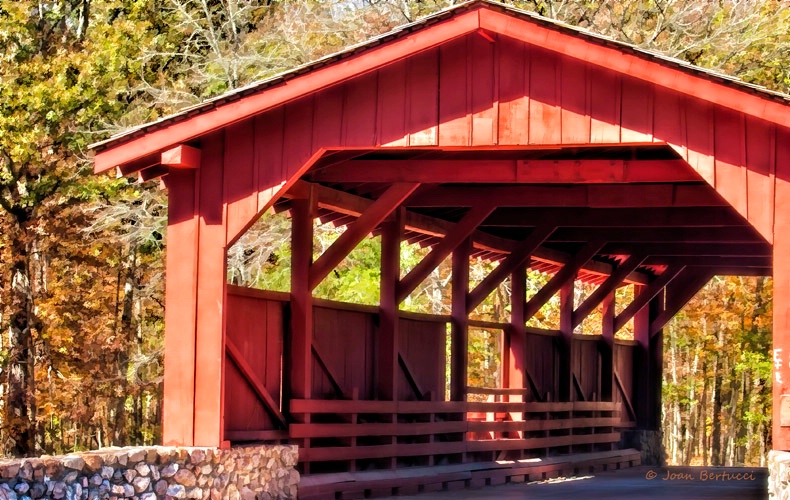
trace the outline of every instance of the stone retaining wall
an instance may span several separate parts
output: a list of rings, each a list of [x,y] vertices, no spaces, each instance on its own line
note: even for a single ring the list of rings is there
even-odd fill
[[[122,499],[149,500],[171,498],[252,500],[257,499],[296,499],[299,474],[295,469],[298,456],[297,447],[284,445],[238,447],[225,450],[212,448],[146,447],[110,448],[64,456],[31,458],[0,461],[0,500],[25,500],[45,498],[74,500],[85,499]]]

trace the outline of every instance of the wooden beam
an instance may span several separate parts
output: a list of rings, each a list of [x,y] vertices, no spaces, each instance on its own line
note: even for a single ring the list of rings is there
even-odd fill
[[[373,200],[305,181],[296,181],[290,190],[284,194],[285,199],[304,198],[312,192],[318,207],[359,218],[372,204]],[[428,236],[440,238],[452,231],[456,223],[406,210],[405,215],[405,230],[419,233]],[[478,230],[472,234],[473,245],[475,249],[503,254],[510,254],[520,242],[514,240],[500,237]],[[572,258],[568,254],[547,248],[537,248],[532,255],[532,260],[558,265],[566,264]],[[612,273],[612,266],[603,262],[591,261],[583,268],[585,272],[607,276]],[[648,283],[647,275],[640,273],[633,273],[626,279],[630,283]],[[500,209],[487,219],[486,223],[501,210]],[[580,213],[577,209],[573,213]]]
[[[758,233],[750,226],[737,226],[733,227],[705,227],[643,228],[639,227],[627,228],[594,228],[562,227],[555,230],[546,241],[553,242],[584,242],[596,238],[603,238],[611,244],[624,243],[667,243],[671,242],[686,243],[737,243],[764,242]]]
[[[554,208],[498,208],[481,226],[523,227],[526,221],[533,225],[544,224],[564,227],[627,228],[631,227],[644,228],[667,227],[702,227],[747,226],[748,222],[737,214],[729,207],[701,207],[691,210],[687,208],[632,208],[628,209],[606,208],[590,208],[585,210],[558,207]]]
[[[650,324],[650,336],[652,337],[658,333],[680,310],[690,300],[713,278],[714,274],[711,270],[707,269],[690,268],[686,267],[681,275],[673,280],[667,288],[667,303],[665,309],[653,319]]]
[[[573,281],[577,273],[583,266],[588,261],[597,254],[604,244],[602,241],[594,240],[584,245],[563,268],[554,275],[527,303],[524,311],[525,315],[524,318],[525,322],[537,313],[544,304],[565,284]],[[573,304],[571,303],[571,310],[568,314],[572,314]]]
[[[573,329],[571,323],[575,292],[575,273],[568,272],[565,277],[559,285],[560,299],[559,323],[560,329],[560,335],[557,340],[558,346],[558,380],[559,388],[558,393],[559,401],[573,401],[573,387],[575,379],[572,360],[573,345]]]
[[[674,265],[669,267],[640,293],[634,299],[615,319],[614,328],[615,333],[621,329],[632,317],[644,307],[670,283],[675,278],[682,272],[685,266],[681,265]]]
[[[146,155],[130,162],[119,166],[117,170],[120,176],[126,176],[151,167],[159,165],[161,161],[161,154],[155,153]]]
[[[600,253],[607,254],[624,254],[629,255],[634,253],[651,256],[685,256],[758,257],[771,257],[771,246],[764,242],[743,243],[683,243],[653,243],[633,244],[623,243],[607,244]]]
[[[527,268],[526,263],[522,262],[511,271],[511,298],[510,327],[503,330],[506,344],[504,351],[506,355],[507,363],[501,363],[506,368],[504,386],[513,389],[525,389],[527,380],[527,345],[526,328],[523,319],[523,308],[526,302],[526,274]],[[519,437],[523,437],[523,433],[519,433]],[[509,401],[516,401],[510,397]],[[536,398],[541,397],[537,393]],[[522,395],[521,401],[525,401]]]
[[[612,290],[607,293],[602,302],[601,342],[599,342],[600,366],[599,394],[601,401],[613,401],[613,378],[615,362],[614,361],[614,337],[615,299],[615,292]]]
[[[612,208],[715,207],[730,207],[708,184],[699,184],[642,184],[568,185],[556,186],[536,185],[486,186],[443,186],[427,188],[410,197],[406,204],[410,207],[467,207],[479,203],[494,203],[502,207],[567,207]]]
[[[287,421],[274,400],[271,395],[257,376],[254,370],[246,360],[241,352],[230,338],[226,338],[226,352],[232,361],[236,366],[244,379],[270,414],[283,429],[287,429],[288,425]]]
[[[469,278],[469,254],[471,247],[471,241],[467,238],[463,243],[457,246],[453,252],[452,259],[452,278],[451,291],[452,297],[451,326],[451,374],[450,401],[466,401],[468,350],[468,309],[467,302]]]
[[[426,256],[400,281],[397,292],[397,302],[400,303],[462,242],[472,235],[480,223],[492,213],[495,206],[488,204],[482,204],[472,207],[468,212],[445,236],[438,245],[434,246],[430,253]]]
[[[727,268],[733,270],[740,268],[746,269],[751,268],[762,268],[762,270],[771,268],[772,264],[772,258],[763,256],[751,257],[747,257],[733,256],[729,257],[711,256],[652,256],[645,259],[643,264],[652,266],[659,265],[682,265],[723,269]]]
[[[160,165],[156,165],[151,167],[140,170],[137,172],[138,178],[138,183],[142,183],[162,178],[169,173],[168,168]]]
[[[468,160],[462,159],[428,160],[409,159],[405,160],[351,160],[309,173],[310,179],[316,182],[336,183],[361,182],[480,183],[536,183],[540,184],[563,183],[639,183],[670,182],[698,182],[702,178],[682,159],[668,160],[609,160],[603,159],[563,160]]]
[[[420,185],[415,183],[397,183],[388,188],[355,222],[349,225],[344,233],[315,261],[310,270],[309,289],[313,290],[350,252]]]
[[[289,394],[290,399],[310,399],[312,391],[312,358],[313,312],[312,296],[309,281],[313,244],[313,219],[314,199],[308,194],[308,198],[291,200],[292,235],[291,249],[290,334],[290,348],[285,351],[289,353],[287,358]]]
[[[381,271],[379,317],[378,348],[378,362],[376,366],[377,375],[376,380],[378,398],[384,400],[396,400],[398,392],[398,381],[397,372],[399,344],[399,322],[397,291],[400,275],[400,244],[402,239],[405,209],[398,207],[382,225],[381,238]]]
[[[605,300],[608,295],[621,285],[624,279],[639,266],[644,259],[644,255],[638,254],[633,254],[615,269],[616,270],[600,285],[595,290],[590,296],[585,299],[573,313],[572,325],[575,329],[601,302]]]
[[[201,151],[197,148],[182,144],[162,152],[160,158],[161,165],[166,167],[182,169],[195,169],[200,167],[201,157]]]
[[[480,304],[505,278],[509,274],[514,272],[523,265],[529,263],[531,256],[552,232],[555,228],[546,226],[540,226],[532,231],[529,236],[517,245],[504,261],[503,261],[470,292],[468,299],[467,306],[470,312]]]

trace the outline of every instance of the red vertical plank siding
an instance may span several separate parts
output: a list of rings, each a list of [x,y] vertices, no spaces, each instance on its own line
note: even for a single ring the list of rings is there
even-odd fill
[[[440,69],[439,94],[439,119],[438,140],[440,146],[468,146],[470,142],[470,120],[467,93],[469,87],[467,66],[469,62],[468,46],[470,38],[464,37],[447,43],[439,48]]]
[[[586,65],[570,58],[563,58],[561,70],[562,134],[562,144],[585,144],[590,142],[590,114],[588,100],[588,94],[589,90]]]
[[[790,396],[790,130],[783,128],[777,128],[776,145],[775,225],[773,251],[773,360],[774,364],[773,395],[773,449],[777,450],[790,451],[790,427],[781,427],[781,420],[788,417],[782,414],[781,407],[782,396],[786,395]]]
[[[314,97],[308,97],[285,106],[285,113],[283,147],[283,177],[287,179],[297,174],[313,154],[312,134],[314,113]]]
[[[714,138],[714,123],[712,106],[695,99],[687,98],[684,102],[684,114],[686,126],[686,136],[688,156],[687,161],[711,186],[715,187]]]
[[[278,336],[269,330],[268,320],[269,310],[267,302],[259,299],[229,294],[227,298],[227,308],[226,337],[236,346],[255,374],[276,401],[280,401],[276,388],[266,381],[266,373],[270,364],[279,365],[279,357],[277,352],[270,352],[268,338]],[[233,362],[228,358],[226,362],[227,369],[225,390],[226,430],[254,430],[273,429],[274,426],[265,408]]]
[[[437,144],[438,126],[438,103],[439,99],[438,92],[439,83],[438,66],[438,48],[411,56],[408,62],[408,77],[407,89],[409,101],[409,111],[407,124],[409,135],[409,146],[433,146]]]
[[[196,306],[197,293],[198,225],[196,193],[198,189],[196,170],[174,170],[167,178],[169,200],[166,263],[166,290],[164,376],[163,427],[163,445],[193,445],[194,413],[194,397]]]
[[[775,176],[775,127],[764,121],[747,117],[746,130],[747,199],[748,220],[770,244],[773,240],[774,215],[773,208]]]
[[[400,319],[400,331],[404,333],[399,338],[399,351],[409,369],[411,374],[423,395],[430,393],[434,401],[443,401],[445,389],[445,350],[446,328],[444,323]],[[418,398],[402,374],[399,389],[399,400],[414,400]],[[403,369],[397,368],[402,373]]]
[[[257,173],[258,211],[262,210],[269,202],[279,188],[287,179],[282,160],[284,124],[284,106],[255,117],[255,146],[254,150],[255,166]]]
[[[498,98],[498,86],[496,80],[498,76],[496,71],[497,63],[495,57],[497,43],[491,42],[479,35],[470,37],[470,51],[469,68],[471,72],[471,102],[472,124],[472,145],[494,145],[495,141],[498,108],[495,104]]]
[[[647,142],[652,141],[653,132],[652,128],[653,122],[653,86],[643,81],[630,78],[623,78],[622,82],[621,109],[621,142]]]
[[[250,119],[230,126],[226,129],[224,153],[224,199],[227,206],[227,241],[233,241],[241,234],[251,220],[258,214],[257,170],[254,163],[255,159],[255,147],[254,120]]]
[[[266,349],[267,355],[265,365],[265,377],[263,381],[267,390],[270,392],[275,401],[280,401],[280,397],[282,390],[282,366],[284,326],[283,319],[283,304],[276,301],[267,301]]]
[[[378,118],[379,126],[378,143],[383,146],[408,146],[408,139],[406,128],[406,117],[408,113],[408,100],[406,96],[406,88],[407,84],[406,77],[406,61],[401,61],[385,67],[378,71]]]
[[[529,95],[530,99],[529,140],[530,144],[561,144],[561,114],[559,93],[560,89],[558,80],[559,64],[557,56],[545,50],[533,46],[530,50],[530,80]]]
[[[714,134],[715,167],[715,185],[717,192],[735,208],[742,216],[747,217],[747,180],[745,163],[746,159],[745,142],[745,122],[743,114],[721,108],[717,108],[715,112]]]
[[[528,49],[527,45],[507,37],[499,37],[497,43],[501,45],[498,50],[499,74],[498,80],[499,84],[498,141],[499,145],[517,145],[528,144],[529,108],[529,99],[527,89],[529,78]]]
[[[378,83],[377,73],[370,73],[352,80],[345,85],[345,96],[343,112],[343,142],[345,147],[370,147],[376,144],[377,81]],[[327,145],[323,143],[318,143],[322,147]]]
[[[600,143],[616,143],[620,141],[620,91],[621,87],[620,77],[616,74],[602,70],[598,68],[590,67],[588,71],[588,77],[590,81],[590,102],[591,124],[590,142],[595,144]]]
[[[323,90],[316,95],[315,99],[313,123],[312,129],[313,133],[313,143],[322,147],[330,147],[342,145],[344,98],[346,85],[337,85]]]
[[[226,270],[225,244],[226,232],[226,215],[223,204],[223,182],[224,132],[216,132],[202,140],[202,163],[198,171],[200,187],[199,203],[200,211],[197,304],[194,442],[195,446],[220,446],[223,440],[222,401],[224,362],[224,329],[223,304],[225,296]]]
[[[687,154],[685,149],[686,139],[685,135],[686,131],[683,122],[684,118],[682,110],[682,99],[680,95],[674,92],[663,89],[656,89],[654,97],[654,111],[653,118],[654,140],[665,142],[671,146],[685,159]]]

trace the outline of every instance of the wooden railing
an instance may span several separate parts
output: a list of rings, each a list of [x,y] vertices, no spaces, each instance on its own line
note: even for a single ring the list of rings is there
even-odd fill
[[[310,464],[313,472],[334,470],[332,464],[338,465],[337,469],[390,468],[406,465],[428,465],[458,463],[470,460],[492,460],[507,457],[543,456],[557,452],[610,450],[620,440],[619,425],[621,404],[605,402],[552,402],[546,403],[490,402],[368,401],[342,400],[291,400],[290,414],[302,423],[292,423],[289,428],[290,438],[301,440],[300,462]]]

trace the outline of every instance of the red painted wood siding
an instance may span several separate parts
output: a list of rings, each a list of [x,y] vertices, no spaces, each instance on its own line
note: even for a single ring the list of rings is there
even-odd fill
[[[236,346],[259,380],[275,401],[280,402],[281,386],[281,363],[283,351],[283,302],[244,296],[229,293],[226,305],[227,309],[227,320],[226,333],[228,340]],[[225,416],[225,432],[260,430],[271,430],[277,428],[265,408],[233,362],[226,357]]]
[[[434,401],[445,401],[445,389],[446,339],[447,332],[445,323],[400,319],[399,351],[419,388],[424,393],[431,392]],[[406,378],[403,369],[399,367],[399,373],[400,377],[398,382],[399,400],[408,401],[417,399]]]
[[[473,33],[345,83],[328,88],[230,127],[226,136],[225,200],[228,204],[228,238],[232,242],[268,202],[282,184],[305,169],[306,163],[324,148],[419,147],[496,147],[663,142],[670,144],[686,161],[770,241],[773,222],[772,198],[765,193],[772,190],[776,162],[777,126],[737,112],[714,107],[700,100],[499,35],[495,44]]]

